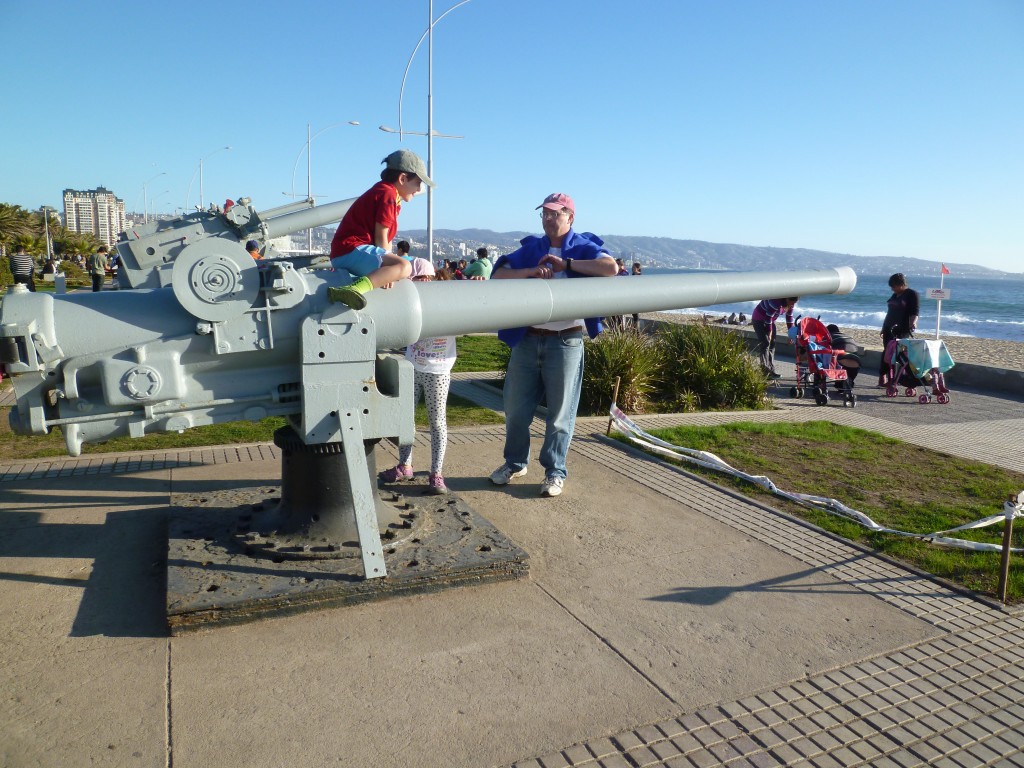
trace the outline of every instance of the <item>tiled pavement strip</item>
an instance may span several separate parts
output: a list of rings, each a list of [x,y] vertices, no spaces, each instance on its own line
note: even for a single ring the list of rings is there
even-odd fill
[[[582,744],[516,764],[516,768],[612,768],[618,766],[802,766],[810,767],[897,766],[1024,766],[1024,617],[969,597],[778,514],[769,514],[760,504],[739,498],[723,505],[720,493],[683,471],[608,445],[593,434],[602,431],[608,419],[580,419],[573,451],[622,470],[652,490],[704,514],[747,531],[751,537],[784,552],[851,589],[861,590],[946,632],[940,637],[730,702],[724,702],[662,722]],[[803,420],[827,417],[839,423],[880,431],[906,441],[1024,471],[1024,460],[1016,443],[1024,418],[905,426],[881,417],[869,408],[817,408],[790,401],[784,410],[760,413],[675,415],[637,418],[641,427],[718,423],[729,420]],[[79,459],[38,460],[0,468],[0,482],[24,478],[135,471],[191,464],[212,464],[278,458],[276,447],[262,444]],[[483,374],[457,376],[452,391],[489,408],[500,409],[500,393],[472,382]],[[501,440],[502,426],[451,430],[449,440],[457,445]],[[542,434],[543,422],[534,422],[535,436]],[[419,433],[416,441],[427,445],[430,436]],[[785,590],[782,584],[759,586]]]

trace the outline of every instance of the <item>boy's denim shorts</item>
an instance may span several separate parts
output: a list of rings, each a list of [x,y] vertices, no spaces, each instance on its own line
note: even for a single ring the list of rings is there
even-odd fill
[[[373,245],[361,245],[345,255],[331,258],[331,266],[336,269],[343,269],[355,276],[364,276],[369,274],[380,267],[382,263],[382,258],[388,251],[383,248]]]

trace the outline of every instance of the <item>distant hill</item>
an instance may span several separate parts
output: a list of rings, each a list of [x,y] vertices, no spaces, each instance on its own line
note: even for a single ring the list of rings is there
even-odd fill
[[[906,257],[868,257],[798,248],[781,248],[714,243],[702,241],[636,236],[602,235],[609,252],[627,262],[638,261],[649,267],[742,270],[760,269],[771,270],[787,270],[849,266],[862,274],[888,274],[899,272],[914,276],[933,276],[940,270],[940,262]],[[484,229],[468,229],[460,230],[434,229],[434,239],[438,255],[445,258],[462,257],[462,245],[469,256],[481,245],[505,254],[518,246],[520,240],[531,232],[496,232]],[[980,277],[1024,277],[1024,273],[1009,273],[972,264],[946,263],[947,267],[956,275],[972,275]],[[426,241],[426,230],[403,230],[401,236],[422,247]]]

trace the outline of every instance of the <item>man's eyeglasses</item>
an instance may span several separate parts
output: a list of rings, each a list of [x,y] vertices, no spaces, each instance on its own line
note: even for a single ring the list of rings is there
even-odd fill
[[[564,209],[557,211],[545,209],[540,212],[540,216],[542,220],[553,220],[562,217],[567,217],[569,213],[568,211]]]

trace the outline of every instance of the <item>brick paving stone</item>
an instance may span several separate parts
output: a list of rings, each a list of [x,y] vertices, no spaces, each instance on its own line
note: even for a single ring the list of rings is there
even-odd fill
[[[702,746],[706,748],[721,741],[721,737],[712,729],[708,726],[704,727],[691,732],[691,734]]]
[[[609,739],[605,738],[601,738],[587,743],[585,746],[595,758],[600,758],[607,755],[619,752]]]
[[[643,742],[634,732],[630,731],[617,735],[613,740],[617,745],[621,751],[627,752],[632,749],[642,746]]]
[[[767,727],[772,727],[780,723],[785,722],[784,718],[776,711],[773,709],[766,709],[756,712],[753,716]]]
[[[740,753],[733,748],[729,743],[723,742],[709,747],[708,751],[718,758],[721,763],[725,763],[736,758],[741,757]]]
[[[585,745],[576,745],[562,751],[570,765],[577,766],[593,761],[593,756]]]
[[[695,738],[691,734],[685,733],[673,737],[671,741],[681,752],[685,754],[699,749],[703,749],[703,745]]]
[[[624,757],[620,755],[612,755],[608,757],[601,759],[599,763],[600,768],[633,768],[632,764]]]
[[[554,753],[553,754],[546,756],[540,758],[540,764],[545,768],[567,768],[571,765],[562,753]]]
[[[717,768],[721,765],[719,758],[708,750],[702,750],[697,752],[686,755],[686,759],[690,761],[695,768]]]
[[[666,760],[684,753],[671,741],[663,741],[650,746],[650,750],[661,760]]]
[[[650,744],[665,738],[664,734],[654,726],[645,726],[635,731],[636,734],[641,741],[645,744]]]
[[[543,768],[541,764],[538,760],[534,759],[529,760],[515,763],[513,768]]]
[[[815,743],[809,738],[804,737],[788,742],[790,746],[803,757],[812,757],[816,755],[821,754],[824,750]]]
[[[641,767],[646,766],[653,765],[659,762],[658,756],[647,746],[642,746],[634,750],[630,750],[627,754],[630,761]]]
[[[726,740],[732,739],[741,734],[739,729],[730,721],[723,721],[712,726],[713,730]]]

